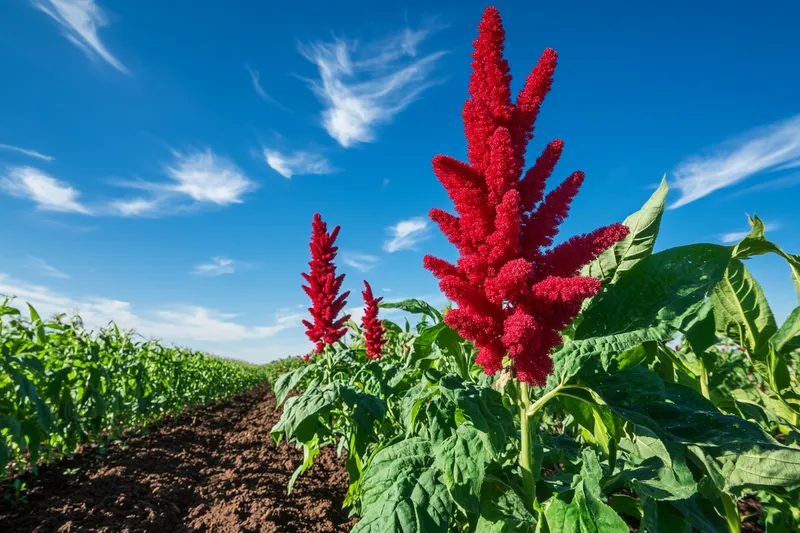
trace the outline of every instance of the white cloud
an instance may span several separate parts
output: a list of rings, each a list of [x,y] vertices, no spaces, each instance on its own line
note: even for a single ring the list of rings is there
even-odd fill
[[[373,255],[345,252],[342,255],[342,261],[347,265],[361,272],[365,272],[374,268],[379,263],[379,258]]]
[[[286,178],[290,178],[294,175],[322,175],[331,173],[335,171],[328,160],[322,154],[300,151],[284,154],[278,151],[265,149],[264,156],[268,165],[274,170]]]
[[[37,158],[46,161],[51,161],[54,159],[52,156],[46,155],[36,151],[32,150],[24,149],[16,146],[4,144],[0,144],[0,149],[12,151],[31,157]]]
[[[61,271],[40,258],[32,256],[28,256],[31,265],[39,271],[43,275],[50,277],[65,279],[69,278],[69,275]]]
[[[735,243],[740,241],[750,233],[748,229],[747,231],[743,231],[733,232],[726,233],[719,236],[721,242],[728,244]],[[774,231],[780,229],[780,224],[776,223],[765,223],[764,228],[765,232],[770,231]]]
[[[392,289],[388,288],[382,288],[381,290],[384,292],[392,292]]]
[[[38,209],[49,211],[79,213],[88,215],[92,212],[79,201],[80,193],[71,186],[33,167],[24,166],[9,168],[6,175],[0,179],[0,188],[4,189],[10,195],[31,200],[37,204]]]
[[[193,274],[204,276],[217,276],[227,274],[234,274],[239,263],[233,259],[222,257],[213,257],[209,263],[204,263],[196,265],[193,270]]]
[[[420,56],[416,53],[418,46],[433,30],[424,28],[416,30],[407,29],[377,42],[365,44],[345,39],[336,39],[332,42],[319,42],[300,46],[300,52],[318,68],[319,78],[310,81],[310,85],[325,107],[322,113],[322,124],[330,136],[342,146],[347,147],[375,140],[375,129],[380,124],[389,122],[427,89],[437,83],[431,76],[438,59],[446,53],[442,51]]]
[[[730,197],[734,197],[743,195],[762,190],[780,190],[798,185],[800,185],[800,173],[796,173],[783,176],[747,187],[736,192],[730,195]]]
[[[157,199],[135,198],[128,200],[118,200],[111,202],[112,212],[120,216],[129,217],[140,216],[153,213],[161,206],[162,202]]]
[[[713,192],[740,182],[764,172],[784,170],[800,166],[800,114],[789,119],[767,126],[755,129],[713,148],[706,154],[691,157],[680,164],[676,170],[671,185],[681,192],[681,197],[669,207],[674,209],[691,203]]]
[[[291,112],[291,110],[278,102],[267,93],[263,88],[260,82],[260,73],[256,70],[252,69],[249,65],[244,65],[250,75],[253,86],[258,96],[265,101],[273,104],[287,112]]]
[[[91,58],[100,57],[119,71],[125,74],[130,74],[125,66],[110,53],[98,36],[98,29],[108,25],[108,21],[103,10],[92,0],[31,0],[32,5],[55,19],[62,27],[65,36]]]
[[[166,187],[167,190],[186,195],[198,202],[207,202],[219,205],[224,205],[243,202],[242,197],[255,188],[255,184],[231,161],[215,154],[209,149],[202,151],[197,151],[184,155],[174,151],[176,162],[171,166],[167,166],[167,175],[177,183]]]
[[[421,217],[416,217],[410,219],[401,221],[394,225],[389,227],[388,230],[392,238],[384,243],[384,250],[391,253],[402,250],[414,249],[417,243],[427,238],[428,236],[429,225],[427,220]]]
[[[59,313],[79,313],[88,328],[98,328],[106,326],[110,321],[114,321],[122,328],[135,330],[146,337],[159,338],[171,343],[190,342],[196,346],[200,343],[234,343],[242,340],[271,338],[286,330],[299,327],[305,314],[281,311],[275,314],[270,324],[249,326],[237,322],[238,315],[230,313],[221,313],[205,307],[192,305],[171,305],[139,313],[130,302],[107,298],[93,297],[74,298],[51,290],[43,286],[29,284],[0,273],[0,294],[18,297],[17,306],[24,307],[23,302],[30,303],[44,317]]]

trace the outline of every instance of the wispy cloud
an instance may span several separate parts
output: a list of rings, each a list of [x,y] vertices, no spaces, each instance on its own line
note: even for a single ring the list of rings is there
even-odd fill
[[[402,250],[414,249],[417,243],[428,238],[429,225],[427,219],[420,217],[415,217],[410,219],[401,221],[394,225],[389,227],[388,230],[392,238],[388,240],[384,243],[384,250],[390,253]]]
[[[255,91],[259,97],[263,99],[263,100],[272,104],[287,112],[292,112],[291,110],[277,101],[265,91],[260,82],[260,73],[248,65],[244,65],[249,74]]]
[[[342,255],[342,259],[345,264],[361,272],[366,272],[376,267],[379,261],[379,258],[373,255],[363,254],[348,252],[344,252]]]
[[[288,153],[282,153],[276,150],[264,149],[264,156],[268,165],[274,170],[286,178],[290,178],[295,175],[322,175],[335,172],[335,170],[327,159],[322,154],[303,151],[299,151]]]
[[[680,191],[681,197],[669,207],[673,209],[686,205],[718,190],[738,183],[764,172],[787,170],[800,166],[800,114],[789,119],[767,126],[755,129],[722,144],[701,155],[694,156],[681,163],[675,171],[671,185]]]
[[[377,42],[364,44],[357,41],[337,38],[332,42],[318,42],[300,46],[301,54],[318,68],[318,79],[309,80],[310,85],[325,107],[322,113],[322,124],[330,136],[344,147],[374,141],[376,127],[380,124],[389,122],[426,90],[439,82],[431,78],[438,61],[446,52],[441,51],[419,56],[417,48],[432,32],[434,28],[422,28],[415,30],[407,29]]]
[[[91,214],[90,210],[79,201],[80,193],[70,185],[32,167],[10,167],[5,176],[0,179],[0,188],[13,196],[30,200],[36,203],[38,209],[49,211],[79,213],[87,215]]]
[[[44,260],[33,256],[28,256],[31,265],[43,275],[56,278],[65,279],[69,278],[69,275],[51,265]]]
[[[20,304],[30,302],[43,317],[58,313],[79,313],[87,327],[94,328],[103,327],[113,320],[122,328],[135,330],[146,337],[160,338],[172,342],[198,341],[231,343],[247,339],[264,339],[273,337],[285,330],[300,326],[305,314],[283,310],[275,314],[270,322],[254,325],[246,325],[238,321],[239,315],[232,313],[224,313],[201,306],[181,304],[167,305],[150,310],[138,311],[130,302],[102,297],[74,297],[53,291],[46,287],[27,283],[0,273],[0,295],[18,296]]]
[[[213,203],[219,205],[225,205],[243,202],[243,196],[255,188],[255,184],[231,161],[215,154],[210,149],[203,151],[194,152],[185,155],[175,151],[176,162],[167,168],[167,175],[177,182],[166,189],[188,196],[196,201]]]
[[[110,205],[114,214],[125,217],[132,217],[141,216],[157,212],[162,203],[159,199],[135,198],[128,200],[120,200],[112,201]]]
[[[119,71],[129,75],[129,70],[111,54],[101,40],[97,30],[109,24],[104,11],[92,0],[30,0],[33,6],[52,17],[61,25],[63,32],[67,39],[77,46],[92,59],[100,57]]]
[[[723,234],[719,236],[721,242],[727,244],[738,242],[748,235],[750,231],[743,231],[731,232]],[[776,223],[764,223],[764,231],[772,231],[780,229],[780,224]]]
[[[238,262],[232,259],[223,257],[213,257],[210,262],[195,265],[193,272],[196,275],[207,276],[212,277],[227,274],[233,274],[239,264]]]
[[[800,185],[800,173],[783,176],[744,188],[730,195],[729,197],[735,197],[759,191],[768,190],[780,190]]]
[[[52,156],[46,155],[36,151],[22,148],[16,146],[4,144],[0,144],[0,149],[12,151],[31,157],[37,158],[46,161],[51,161],[54,159]]]
[[[116,182],[118,186],[150,192],[149,196],[139,196],[114,200],[111,204],[110,214],[121,216],[161,216],[183,211],[200,204],[211,204],[221,206],[243,203],[246,194],[256,189],[257,185],[232,161],[216,154],[210,149],[181,153],[173,150],[174,161],[165,167],[165,175],[171,179],[165,182],[156,182],[140,180],[124,182]]]

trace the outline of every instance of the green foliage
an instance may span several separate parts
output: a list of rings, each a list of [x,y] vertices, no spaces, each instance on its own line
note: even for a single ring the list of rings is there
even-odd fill
[[[287,363],[259,366],[217,358],[187,350],[164,346],[158,342],[137,340],[132,333],[122,332],[113,324],[95,333],[85,330],[79,318],[56,317],[52,320],[43,320],[32,306],[28,306],[29,320],[6,299],[0,303],[0,423],[0,473],[4,473],[10,464],[16,472],[28,467],[35,471],[39,458],[49,459],[71,453],[82,443],[102,443],[104,436],[117,437],[126,429],[140,427],[166,414],[178,412],[190,406],[220,399],[272,378]]]
[[[770,532],[795,531],[800,523],[800,389],[797,376],[800,341],[800,307],[779,326],[760,287],[745,264],[750,257],[773,252],[787,261],[795,279],[800,271],[800,256],[789,254],[765,238],[759,218],[752,219],[753,231],[738,245],[690,244],[653,253],[666,199],[667,187],[665,181],[643,208],[626,219],[632,233],[582,270],[605,281],[603,291],[586,304],[572,325],[563,332],[564,343],[553,352],[554,371],[545,388],[529,389],[515,382],[511,367],[489,377],[474,365],[474,348],[443,322],[441,313],[417,299],[384,305],[424,316],[414,329],[386,321],[388,346],[381,361],[366,361],[356,328],[351,347],[331,346],[304,367],[280,377],[274,388],[281,402],[295,389],[300,394],[285,401],[282,416],[272,434],[303,448],[307,459],[297,472],[304,470],[322,446],[335,444],[346,453],[350,484],[346,502],[361,518],[355,532],[424,531],[572,533],[738,531],[741,520],[735,501],[748,495],[761,503],[760,521]]]

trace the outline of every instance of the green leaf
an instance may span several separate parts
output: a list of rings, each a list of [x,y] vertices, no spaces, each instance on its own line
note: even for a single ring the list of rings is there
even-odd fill
[[[480,509],[480,493],[487,467],[494,459],[497,453],[489,435],[468,424],[463,424],[458,427],[456,433],[437,446],[434,450],[435,459],[434,464],[442,473],[442,479],[449,489],[454,501],[468,511],[478,513]]]
[[[644,516],[644,524],[648,533],[691,533],[692,529],[691,525],[682,515],[677,509],[668,503],[659,501],[643,496],[642,499],[642,504]]]
[[[710,244],[696,244],[669,249],[650,256],[634,264],[620,280],[597,297],[583,314],[583,318],[575,332],[575,339],[586,339],[646,330],[667,325],[679,330],[688,325],[689,319],[700,310],[709,294],[723,277],[730,260],[730,247]]]
[[[524,503],[516,493],[508,487],[495,482],[486,481],[483,486],[481,493],[481,505],[480,516],[473,533],[523,533],[532,529],[537,524],[534,518],[527,510]]]
[[[756,215],[752,218],[748,217],[752,228],[750,233],[739,243],[734,248],[733,253],[733,257],[741,259],[768,253],[774,253],[784,258],[790,266],[791,274],[798,296],[798,300],[800,303],[800,255],[795,255],[786,253],[779,247],[765,238],[765,231],[763,223]]]
[[[763,361],[766,356],[765,350],[769,339],[777,332],[777,324],[761,287],[740,260],[734,258],[730,263],[722,280],[714,289],[711,298],[714,309],[715,324],[718,335],[729,338],[746,349],[751,356]]]
[[[300,396],[291,397],[285,404],[281,417],[271,431],[273,437],[279,444],[282,433],[288,441],[294,438],[303,443],[309,442],[315,436],[319,418],[323,415],[329,413],[336,405],[336,394],[334,390],[328,387],[311,387]]]
[[[615,283],[638,262],[651,255],[659,230],[668,191],[668,185],[664,176],[658,188],[639,211],[632,214],[622,223],[631,229],[626,238],[606,250],[592,262],[582,269],[581,275],[599,278],[605,285]]]
[[[567,412],[573,416],[577,422],[591,434],[608,457],[611,465],[615,464],[617,432],[614,416],[606,402],[594,391],[588,388],[571,386],[564,388],[557,396]]]
[[[441,474],[433,465],[432,447],[429,441],[419,438],[411,438],[385,448],[376,454],[361,480],[363,513],[360,520],[353,529],[352,533],[386,533],[400,531],[408,533],[431,533],[449,530],[452,513],[452,501],[447,488],[440,478]]]
[[[281,375],[276,381],[273,387],[277,406],[280,406],[291,391],[295,389],[312,367],[312,364],[306,364],[302,366]]]
[[[46,344],[47,338],[45,332],[43,323],[38,313],[30,303],[26,304],[28,306],[32,322],[33,322],[36,329],[36,334],[40,344]]]
[[[770,342],[776,351],[781,353],[785,347],[789,346],[793,349],[797,348],[795,342],[800,334],[800,307],[796,307],[790,314],[784,323],[774,334],[770,339]]]
[[[545,510],[545,515],[549,529],[551,533],[629,533],[628,526],[624,521],[604,500],[600,487],[600,480],[602,476],[602,471],[595,453],[590,449],[585,449],[583,455],[583,461],[579,480],[574,488],[574,494],[571,501],[567,501],[565,494],[561,494],[552,500]]]
[[[428,316],[436,322],[440,322],[443,319],[441,313],[435,308],[422,300],[410,298],[395,302],[380,302],[378,307],[382,308],[399,309],[412,314],[422,314]]]
[[[566,342],[563,347],[552,355],[554,366],[553,375],[556,381],[548,380],[548,385],[552,387],[557,383],[566,384],[577,376],[586,376],[597,374],[600,370],[607,371],[615,364],[626,365],[630,362],[625,356],[617,362],[616,356],[626,354],[632,349],[649,342],[660,342],[674,333],[673,329],[663,324],[658,326],[630,332],[570,341]]]

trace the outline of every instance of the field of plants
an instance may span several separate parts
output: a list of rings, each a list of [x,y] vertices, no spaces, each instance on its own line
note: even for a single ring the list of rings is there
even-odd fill
[[[364,315],[358,324],[343,313],[350,295],[335,267],[339,226],[329,230],[321,215],[314,216],[304,290],[311,302],[305,326],[314,351],[272,367],[256,367],[135,340],[113,327],[93,335],[63,318],[43,322],[31,308],[29,321],[7,303],[0,307],[4,373],[0,377],[0,463],[14,473],[34,466],[41,453],[48,459],[71,454],[78,445],[101,442],[171,413],[250,390],[232,403],[186,412],[202,422],[180,426],[182,447],[195,446],[189,459],[198,471],[171,479],[159,468],[159,483],[201,484],[213,479],[220,492],[181,493],[186,510],[164,511],[156,501],[130,511],[124,520],[142,520],[129,530],[414,532],[551,533],[800,532],[800,258],[770,241],[758,216],[750,217],[751,232],[735,245],[691,244],[655,251],[668,193],[666,179],[640,209],[622,222],[563,240],[556,236],[585,177],[579,170],[545,192],[565,144],[552,141],[526,170],[526,154],[539,110],[552,85],[558,55],[546,49],[513,101],[509,66],[503,58],[504,31],[496,8],[486,9],[475,41],[469,95],[463,111],[468,163],[437,155],[432,168],[453,202],[455,215],[436,207],[429,213],[457,252],[454,262],[426,255],[424,263],[451,304],[440,310],[418,299],[384,303],[364,281]],[[764,253],[781,257],[798,293],[798,307],[780,324],[746,263]],[[162,439],[176,432],[165,425],[152,440],[133,441],[138,454],[160,445],[185,459]],[[380,309],[400,309],[416,318],[403,324],[380,319]],[[38,510],[57,507],[46,498],[48,484],[37,486]],[[157,521],[160,512],[184,523],[182,529]],[[119,483],[136,483],[122,468],[114,471]],[[193,426],[209,428],[205,437],[188,436]],[[270,380],[272,393],[254,386]],[[5,515],[21,525],[19,510]],[[75,506],[69,520],[80,522]]]

